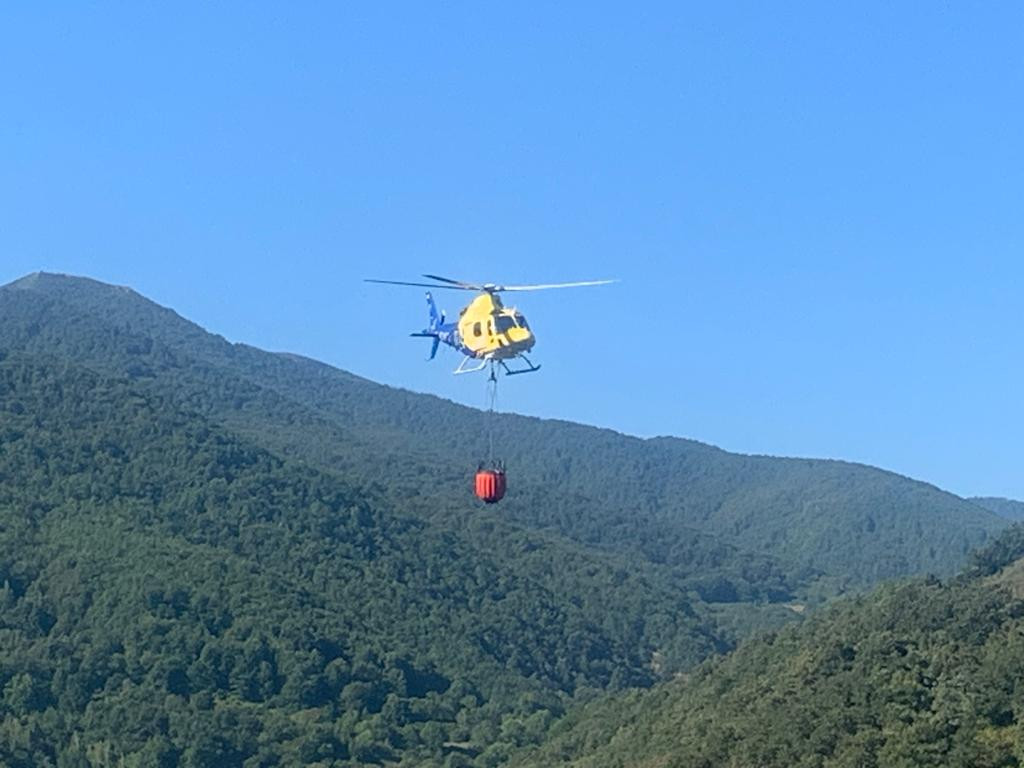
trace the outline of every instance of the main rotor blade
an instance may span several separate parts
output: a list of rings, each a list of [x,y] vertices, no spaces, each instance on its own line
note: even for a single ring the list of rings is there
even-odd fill
[[[584,281],[554,284],[545,284],[514,286],[504,286],[492,284],[486,284],[482,285],[462,282],[438,276],[425,274],[424,277],[439,281],[441,284],[373,279],[367,279],[363,281],[372,283],[456,290],[485,291],[490,293],[510,291],[526,291],[602,285],[618,282],[617,280]]]
[[[484,290],[484,286],[468,283],[434,275],[424,274],[423,277],[458,286],[468,290]]]
[[[524,291],[576,287],[601,285],[614,283],[618,281],[613,279],[611,280],[583,281],[557,284],[546,284],[515,286],[499,286],[496,290],[503,291]]]
[[[364,279],[364,282],[395,285],[422,287],[434,289],[469,290],[477,290],[476,288],[465,286],[421,283],[417,282],[411,282],[371,279]]]

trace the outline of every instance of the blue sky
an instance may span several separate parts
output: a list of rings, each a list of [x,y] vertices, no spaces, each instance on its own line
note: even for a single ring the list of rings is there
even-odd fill
[[[1024,7],[1017,4],[765,3],[633,4],[332,3],[314,4],[29,4],[0,12],[0,282],[40,269],[83,274],[132,287],[232,340],[310,355],[378,381],[482,405],[484,380],[450,375],[455,353],[426,364],[427,343],[405,336],[426,321],[421,291],[362,284],[363,278],[414,279],[422,272],[512,283],[619,277],[617,286],[516,296],[538,334],[539,374],[502,382],[503,409],[596,424],[639,435],[673,434],[744,452],[843,458],[883,466],[961,493],[1024,497],[1021,297],[1024,243]],[[451,314],[462,295],[439,294]]]

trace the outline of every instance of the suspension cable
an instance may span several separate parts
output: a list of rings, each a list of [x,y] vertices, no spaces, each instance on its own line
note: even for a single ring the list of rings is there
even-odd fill
[[[498,381],[495,360],[490,360],[490,373],[487,388],[488,413],[487,417],[488,441],[489,448],[488,455],[488,460],[491,468],[494,468],[494,436],[498,395],[497,385]]]

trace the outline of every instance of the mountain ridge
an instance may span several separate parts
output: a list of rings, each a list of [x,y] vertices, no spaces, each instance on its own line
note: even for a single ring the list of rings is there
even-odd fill
[[[969,500],[1001,517],[1014,522],[1024,521],[1024,503],[1018,500],[1001,497],[972,497]]]
[[[186,329],[198,331],[232,348],[249,353],[275,356],[306,366],[314,366],[333,375],[340,375],[358,382],[432,400],[459,408],[480,412],[479,408],[459,403],[434,394],[404,387],[382,384],[307,355],[286,351],[265,350],[248,342],[232,341],[184,317],[171,308],[159,304],[129,286],[107,283],[90,277],[39,270],[0,286],[0,290],[9,289],[37,291],[41,286],[45,291],[63,285],[74,289],[81,282],[96,290],[130,295],[132,301],[147,309],[169,314]],[[644,437],[610,427],[550,417],[514,414],[518,418],[609,433],[618,437],[654,444],[664,443],[685,445],[740,458],[763,459],[798,462],[833,463],[852,468],[868,469],[926,485],[944,494],[955,495],[933,482],[922,480],[874,465],[845,459],[769,453],[749,453],[722,448],[714,444],[682,436],[666,434]],[[990,499],[1000,501],[995,497],[957,497],[965,501],[972,502]],[[990,512],[982,504],[975,504]]]
[[[503,765],[517,749],[537,743],[572,704],[598,694],[675,678],[756,632],[801,620],[790,606],[818,603],[888,578],[957,570],[970,550],[1007,524],[997,516],[948,493],[884,470],[832,460],[744,456],[682,438],[639,438],[596,427],[508,414],[495,416],[515,477],[508,496],[497,508],[477,504],[467,480],[486,443],[487,414],[428,395],[387,387],[308,358],[230,342],[131,290],[90,280],[40,273],[0,288],[0,604],[12,644],[0,652],[0,761],[16,767],[87,764],[89,750],[149,764],[242,766],[249,758],[267,764],[379,765],[402,760],[435,767]],[[258,743],[244,737],[251,728],[273,735]],[[27,740],[4,742],[4,733],[28,734]]]
[[[949,574],[949,553],[962,557],[1004,523],[1000,518],[934,486],[866,465],[833,460],[747,456],[684,438],[638,438],[603,428],[501,413],[494,420],[518,475],[504,508],[529,525],[559,527],[570,536],[594,538],[596,527],[574,532],[572,522],[520,508],[516,493],[530,493],[530,480],[563,485],[564,492],[584,498],[624,524],[620,510],[631,509],[652,527],[679,526],[689,531],[728,538],[747,551],[773,557],[780,553],[808,573],[840,567],[851,586],[931,568]],[[308,423],[309,430],[341,430],[373,447],[383,465],[399,455],[416,456],[424,472],[442,473],[448,493],[463,485],[464,472],[484,450],[482,415],[478,410],[439,398],[381,385],[316,361],[230,342],[134,292],[91,280],[38,273],[20,288],[43,297],[23,310],[34,316],[34,327],[51,330],[50,348],[70,345],[83,324],[92,327],[72,358],[144,380],[159,381],[160,370],[206,368],[206,380],[195,378],[193,399],[232,427],[252,431],[244,409],[262,408],[259,418],[270,424],[277,416],[273,409],[288,400],[321,420],[322,428]],[[845,538],[870,538],[876,527],[889,525],[911,551],[913,537],[929,533],[880,510],[905,508],[908,503],[917,515],[942,516],[948,525],[962,528],[960,518],[974,519],[961,545],[939,542],[936,556],[889,556],[868,564],[849,557],[836,559],[835,547]],[[313,451],[306,437],[276,448],[329,468],[333,460],[327,438]],[[225,374],[235,377],[230,401],[213,402],[203,391]],[[852,500],[843,486],[851,481],[874,489],[875,496]],[[626,463],[613,482],[592,485],[624,458]],[[790,518],[788,526],[758,511],[766,507]],[[33,347],[33,335],[20,332],[17,343]],[[264,429],[260,439],[275,441],[277,435]],[[90,357],[102,337],[103,355]],[[659,469],[672,466],[671,482]],[[17,319],[12,320],[6,334],[16,331]],[[615,547],[615,536],[606,536],[606,545]],[[588,456],[573,447],[586,444]],[[647,557],[673,556],[647,551]],[[427,428],[441,422],[444,430]]]

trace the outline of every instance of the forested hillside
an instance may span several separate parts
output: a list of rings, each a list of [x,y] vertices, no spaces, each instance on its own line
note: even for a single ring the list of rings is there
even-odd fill
[[[934,487],[870,467],[833,461],[741,456],[681,439],[642,440],[581,425],[504,415],[497,425],[516,477],[502,515],[530,527],[550,530],[590,547],[601,547],[670,567],[703,580],[705,596],[715,600],[786,599],[786,593],[824,576],[824,593],[918,572],[953,573],[970,550],[1007,523],[996,515]],[[481,413],[431,397],[384,387],[310,360],[233,345],[126,289],[77,278],[37,273],[0,290],[0,343],[12,348],[62,356],[94,369],[133,379],[273,450],[350,478],[386,483],[390,491],[421,504],[417,514],[444,514],[439,507],[465,509],[466,471],[484,451],[485,432]]]
[[[620,562],[586,555],[483,519],[469,525],[504,541],[501,551],[481,552],[470,538],[400,514],[373,493],[279,458],[129,385],[68,366],[8,353],[0,365],[0,601],[0,688],[3,692],[0,760],[11,766],[67,765],[98,750],[116,757],[161,754],[187,765],[239,765],[249,757],[303,764],[312,758],[381,761],[408,754],[424,765],[450,741],[489,762],[504,749],[537,737],[577,690],[650,684],[653,652],[692,662],[722,647],[673,583]]]
[[[818,613],[803,625],[754,639],[726,658],[705,664],[697,672],[649,691],[609,697],[580,708],[558,725],[548,745],[515,762],[520,766],[572,765],[578,768],[738,768],[750,766],[769,768],[887,768],[894,766],[949,768],[1006,768],[1024,763],[1024,576],[1024,528],[1017,527],[979,555],[964,575],[945,584],[935,578],[881,588],[875,593]]]
[[[312,361],[229,343],[130,291],[79,278],[37,274],[0,289],[0,651],[0,764],[17,766],[180,765],[502,765],[514,751],[538,742],[567,709],[598,694],[674,678],[752,631],[796,619],[791,603],[820,599],[885,578],[923,572],[950,573],[1007,522],[974,504],[890,472],[839,462],[738,456],[683,439],[642,440],[579,425],[505,415],[499,420],[516,478],[509,496],[496,510],[475,503],[466,481],[485,440],[481,413],[431,397],[387,388]]]

